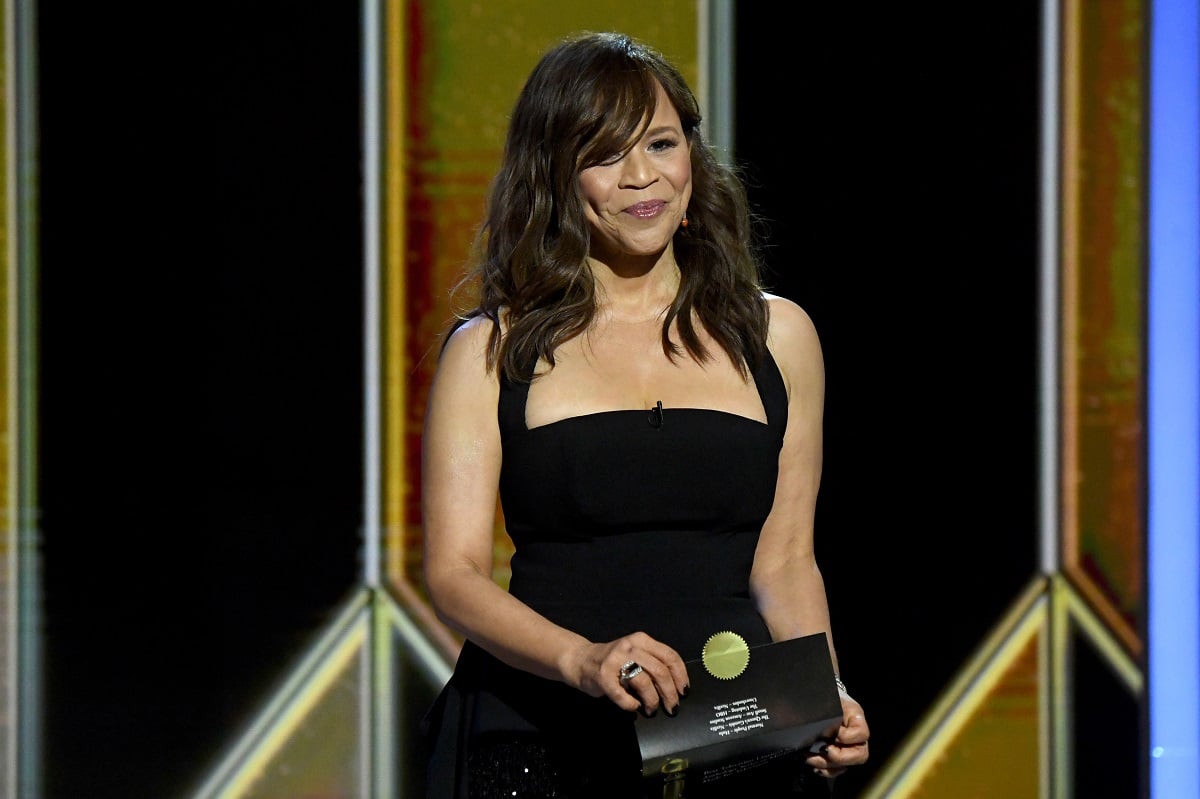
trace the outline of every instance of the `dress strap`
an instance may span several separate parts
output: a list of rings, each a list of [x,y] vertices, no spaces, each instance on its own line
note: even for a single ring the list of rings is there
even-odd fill
[[[788,400],[786,388],[779,368],[769,349],[764,347],[762,359],[753,376],[767,416],[768,425],[779,428],[781,438],[786,427],[788,414]]]
[[[498,409],[498,421],[502,440],[510,435],[523,433],[527,430],[525,418],[526,404],[531,382],[514,380],[501,370]],[[536,365],[536,356],[534,362],[531,366],[530,374]]]

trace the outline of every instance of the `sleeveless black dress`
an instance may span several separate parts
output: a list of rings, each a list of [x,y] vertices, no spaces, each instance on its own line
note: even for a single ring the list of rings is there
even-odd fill
[[[639,630],[674,648],[684,660],[698,659],[707,637],[723,629],[737,632],[752,646],[770,642],[770,635],[749,594],[749,576],[761,526],[772,507],[787,412],[786,389],[769,351],[753,375],[767,418],[767,423],[721,411],[689,408],[608,411],[569,418],[531,429],[524,422],[529,385],[502,379],[498,409],[503,451],[500,494],[506,528],[515,546],[509,592],[550,620],[593,641],[608,641]],[[433,753],[429,765],[430,797],[503,796],[640,797],[640,761],[634,729],[636,715],[621,710],[606,698],[594,698],[564,684],[513,669],[467,641],[451,680],[426,718]]]

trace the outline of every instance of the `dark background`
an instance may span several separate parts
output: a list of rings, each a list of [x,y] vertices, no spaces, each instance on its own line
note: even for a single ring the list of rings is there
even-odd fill
[[[360,553],[362,452],[360,52],[358,4],[254,3],[94,5],[40,17],[41,290],[40,486],[45,596],[46,797],[168,797],[192,788],[358,578]],[[866,707],[873,731],[871,763],[840,778],[838,795],[850,797],[875,773],[1036,572],[1038,2],[983,4],[808,4],[793,27],[762,3],[737,5],[736,154],[763,222],[769,286],[808,309],[823,339],[827,371],[826,459],[817,537],[844,678]],[[1134,739],[1117,747],[1134,763]]]
[[[167,799],[195,787],[359,580],[362,514],[362,215],[359,107],[359,19],[356,3],[141,3],[45,8],[39,20],[41,131],[41,299],[40,475],[45,601],[45,796],[51,799]]]

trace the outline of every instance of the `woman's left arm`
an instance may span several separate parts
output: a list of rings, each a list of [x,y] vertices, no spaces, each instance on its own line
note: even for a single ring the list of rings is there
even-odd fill
[[[769,347],[783,377],[788,395],[788,421],[781,451],[774,504],[762,530],[751,573],[751,592],[774,640],[785,640],[821,632],[825,633],[836,673],[839,667],[833,641],[824,582],[816,562],[813,543],[816,500],[821,476],[824,393],[824,364],[819,338],[808,314],[794,302],[778,297],[770,297]],[[806,761],[822,775],[831,776],[867,759],[869,730],[861,704],[840,690],[844,718],[834,741]]]

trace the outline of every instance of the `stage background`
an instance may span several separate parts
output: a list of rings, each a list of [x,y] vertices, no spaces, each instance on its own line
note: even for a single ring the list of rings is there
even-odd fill
[[[1073,50],[1075,141],[1066,136],[1064,273],[1075,281],[1064,316],[1067,376],[1063,415],[1084,432],[1065,440],[1067,518],[1066,579],[1044,574],[1039,554],[1039,2],[855,9],[813,4],[791,28],[763,3],[734,5],[734,150],[764,223],[769,286],[809,309],[824,342],[828,375],[826,459],[817,538],[845,680],[867,708],[873,731],[872,762],[839,779],[839,795],[961,796],[964,781],[988,796],[1036,796],[1055,767],[1085,795],[1136,796],[1141,785],[1139,684],[1125,664],[1141,660],[1140,515],[1101,512],[1139,507],[1140,275],[1140,3],[1062,6],[1076,36],[1107,45]],[[39,17],[39,251],[38,522],[42,568],[42,794],[49,797],[195,796],[313,642],[357,605],[364,558],[363,49],[359,6],[257,2],[79,8]],[[440,292],[472,220],[495,149],[425,161],[410,145],[485,108],[500,114],[532,59],[559,29],[629,25],[700,75],[697,28],[705,5],[676,1],[637,11],[602,4],[545,15],[527,4],[493,5],[505,25],[472,29],[468,3],[388,4],[403,43],[397,76],[403,138],[387,167],[406,193],[388,195],[393,237],[387,294],[408,362],[389,378],[389,469],[387,574],[402,609],[442,650],[454,644],[420,615],[414,561],[412,432],[421,415],[421,361],[445,316]],[[355,758],[369,758],[358,713],[373,677],[335,683],[352,697],[293,737],[237,762],[258,776],[225,782],[212,796],[369,796]],[[1071,762],[1046,765],[1047,675],[1060,657],[1075,681],[1054,742]],[[996,632],[1039,628],[995,668],[980,662]],[[1087,623],[1051,625],[1058,612],[1038,602],[1065,593]],[[412,747],[397,757],[399,794],[417,789]],[[955,686],[991,673],[999,680],[973,705]],[[433,80],[455,76],[445,65],[469,65],[482,90]],[[422,196],[453,201],[454,215],[420,214]],[[502,119],[466,133],[498,149]],[[410,226],[423,223],[442,260],[436,268]],[[338,675],[370,671],[364,655]],[[463,96],[440,116],[437,103]]]

